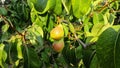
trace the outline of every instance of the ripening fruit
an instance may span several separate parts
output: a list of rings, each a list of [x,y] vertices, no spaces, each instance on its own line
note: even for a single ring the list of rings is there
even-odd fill
[[[55,40],[61,40],[59,39],[63,38],[64,34],[63,26],[60,24],[58,25],[54,28],[52,29],[50,33],[50,37],[54,39]]]
[[[54,51],[59,52],[61,52],[62,51],[64,47],[64,43],[63,38],[62,40],[56,41],[53,42],[52,47],[54,50]]]

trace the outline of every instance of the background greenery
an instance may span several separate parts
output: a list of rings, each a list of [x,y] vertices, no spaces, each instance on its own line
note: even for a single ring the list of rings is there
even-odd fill
[[[12,0],[8,1],[5,1],[5,5],[0,5],[0,68],[119,68],[120,66],[120,53],[119,55],[120,49],[120,1],[118,0]],[[52,48],[53,39],[50,38],[50,31],[59,23],[63,24],[65,34],[64,37],[65,46],[62,52],[60,53],[55,52]]]

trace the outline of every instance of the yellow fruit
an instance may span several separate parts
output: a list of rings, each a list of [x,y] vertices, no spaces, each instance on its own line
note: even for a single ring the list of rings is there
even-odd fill
[[[52,48],[55,50],[53,51],[60,52],[63,50],[64,46],[64,41],[62,40],[58,41],[54,41],[52,45]]]
[[[64,34],[63,26],[60,24],[58,25],[54,28],[52,29],[50,33],[50,37],[54,39],[55,40],[61,40],[59,39],[63,38]]]

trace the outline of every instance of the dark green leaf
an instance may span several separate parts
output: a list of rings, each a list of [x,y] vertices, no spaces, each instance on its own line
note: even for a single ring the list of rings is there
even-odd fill
[[[97,42],[96,47],[96,54],[98,58],[99,64],[100,62],[100,67],[105,68],[116,68],[120,67],[119,65],[120,61],[118,58],[120,58],[119,53],[118,53],[120,50],[117,48],[120,46],[118,42],[119,41],[120,41],[119,37],[119,33],[117,33],[113,28],[109,28],[105,30],[100,36]]]
[[[34,50],[35,49],[31,48],[25,47],[26,52],[25,50],[24,55],[24,68],[40,68],[40,62],[39,58],[37,54]]]
[[[81,59],[82,57],[82,46],[80,44],[75,50],[75,54],[77,59]]]
[[[115,62],[114,60],[115,68],[119,68],[120,66],[120,58],[119,60],[120,56],[120,53],[119,55],[120,49],[119,50],[120,47],[120,29],[117,35],[116,42],[115,40],[116,44],[115,42],[114,53],[114,58]]]
[[[96,54],[95,54],[92,59],[90,64],[90,68],[100,68],[99,65],[99,64]]]
[[[0,15],[7,15],[7,11],[4,7],[0,7]]]

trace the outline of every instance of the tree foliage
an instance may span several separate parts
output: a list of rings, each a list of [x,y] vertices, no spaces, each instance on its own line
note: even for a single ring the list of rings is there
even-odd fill
[[[119,50],[120,44],[120,1],[118,0],[12,0],[8,2],[6,0],[5,3],[1,5],[0,6],[0,68],[119,68],[120,66],[120,54],[119,56],[120,48]],[[52,47],[53,42],[55,41],[54,39],[50,37],[50,33],[52,29],[56,27],[59,24],[61,24],[63,28],[64,32],[64,37],[61,39],[64,40],[64,46],[63,51],[59,53],[55,51]]]

